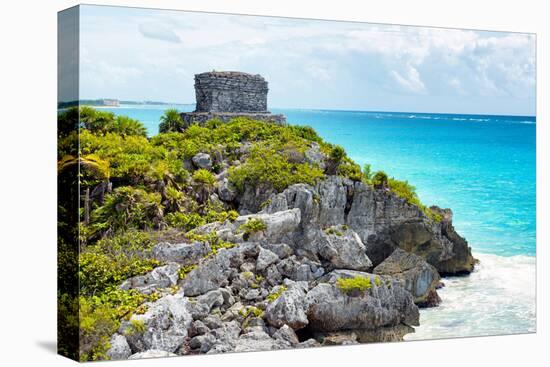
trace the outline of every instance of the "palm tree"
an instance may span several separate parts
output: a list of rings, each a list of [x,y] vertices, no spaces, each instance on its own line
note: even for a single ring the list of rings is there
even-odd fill
[[[181,131],[183,128],[183,121],[178,110],[176,109],[167,109],[164,113],[164,115],[160,117],[161,122],[159,126],[159,133],[174,132]]]

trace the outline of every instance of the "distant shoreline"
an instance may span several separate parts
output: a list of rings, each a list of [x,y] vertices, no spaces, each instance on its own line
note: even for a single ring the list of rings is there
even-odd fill
[[[386,114],[404,114],[413,116],[416,115],[428,115],[451,116],[463,116],[468,118],[483,117],[508,117],[520,119],[533,119],[536,123],[536,115],[509,115],[501,114],[479,113],[462,113],[428,112],[400,111],[359,110],[341,109],[313,108],[298,108],[276,107],[270,108],[275,111],[279,110],[329,112],[365,113]],[[160,101],[133,101],[110,99],[98,99],[90,100],[86,100],[63,102],[58,103],[58,109],[73,107],[78,105],[83,106],[89,106],[97,108],[117,108],[129,106],[195,106],[195,103],[168,102]],[[109,104],[113,101],[116,101],[116,104]]]
[[[194,103],[180,103],[174,102],[152,101],[140,101],[122,100],[106,98],[100,99],[87,99],[77,100],[62,102],[58,102],[58,109],[73,107],[78,105],[83,106],[90,106],[99,108],[104,107],[114,108],[119,107],[122,105],[164,105],[168,106],[173,105],[194,105]]]

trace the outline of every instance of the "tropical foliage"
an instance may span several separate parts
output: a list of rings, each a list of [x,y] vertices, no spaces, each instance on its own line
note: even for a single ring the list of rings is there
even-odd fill
[[[405,181],[398,181],[381,171],[373,173],[369,164],[362,168],[348,157],[343,148],[324,142],[312,128],[269,123],[243,118],[236,118],[226,123],[216,120],[185,126],[177,110],[167,110],[160,120],[160,134],[147,138],[145,127],[138,120],[87,107],[69,109],[59,114],[58,169],[60,180],[70,188],[78,187],[78,193],[60,191],[59,223],[61,268],[78,269],[78,278],[75,282],[70,272],[60,274],[59,316],[68,329],[61,336],[71,340],[60,340],[61,349],[79,339],[80,359],[85,360],[106,359],[110,336],[120,327],[120,322],[135,313],[143,312],[145,302],[153,300],[158,294],[145,296],[136,292],[117,289],[123,280],[143,274],[162,264],[151,257],[152,246],[161,237],[175,234],[189,241],[206,241],[212,250],[209,256],[224,248],[233,247],[233,243],[223,241],[214,234],[197,234],[194,229],[212,222],[234,221],[238,218],[237,203],[221,202],[214,193],[219,189],[220,177],[228,178],[226,183],[237,192],[244,192],[249,188],[263,187],[279,192],[296,183],[315,184],[327,175],[338,175],[391,191],[411,204],[415,205],[436,220],[441,218],[421,203],[413,187]],[[344,293],[354,289],[365,290],[372,286],[368,278],[339,279],[337,285]],[[245,237],[266,230],[266,224],[260,220],[249,220],[239,227]],[[212,169],[196,168],[191,159],[198,153],[208,153],[212,160]],[[323,162],[309,161],[307,153],[314,145],[325,157]],[[242,311],[244,317],[261,314],[261,310],[248,307]],[[282,286],[267,298],[273,302],[286,289]],[[179,276],[183,279],[195,266],[181,268]],[[142,325],[132,325],[128,332],[140,332]],[[72,235],[81,247],[70,247]],[[329,228],[326,233],[340,235],[340,230]],[[76,215],[78,226],[70,226]],[[78,289],[70,289],[72,284],[78,284]]]

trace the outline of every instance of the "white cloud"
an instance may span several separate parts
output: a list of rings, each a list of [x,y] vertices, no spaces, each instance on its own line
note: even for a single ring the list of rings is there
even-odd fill
[[[165,25],[157,22],[151,22],[139,24],[138,28],[140,33],[145,37],[146,37],[158,40],[176,43],[180,43],[181,39],[172,29]]]
[[[90,7],[94,12],[83,12],[81,60],[86,81],[82,86],[100,95],[103,89],[121,96],[160,90],[162,95],[145,98],[193,101],[193,74],[207,70],[240,70],[263,74],[270,82],[271,96],[276,96],[278,106],[293,105],[301,98],[313,99],[324,92],[327,99],[350,101],[356,95],[362,101],[373,101],[381,93],[387,101],[398,94],[413,99],[443,96],[456,104],[456,99],[465,96],[482,104],[485,97],[519,99],[534,102],[535,84],[535,47],[534,36],[523,34],[338,22],[150,10]],[[351,96],[344,96],[343,91],[349,92]]]
[[[398,84],[405,88],[405,89],[415,93],[424,93],[426,89],[424,82],[421,79],[418,70],[409,64],[406,68],[404,75],[395,70],[391,70],[390,74]]]

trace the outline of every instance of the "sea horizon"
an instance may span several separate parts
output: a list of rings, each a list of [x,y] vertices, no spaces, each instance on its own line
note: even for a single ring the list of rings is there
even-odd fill
[[[318,108],[296,107],[285,107],[273,106],[269,108],[271,112],[276,111],[288,110],[299,111],[341,112],[358,113],[374,113],[405,114],[433,115],[450,116],[454,115],[459,116],[476,117],[474,116],[495,117],[507,117],[520,118],[535,119],[536,123],[536,115],[514,114],[481,113],[440,112],[414,111],[394,111],[384,110],[352,109],[330,108]],[[162,102],[158,104],[152,103],[138,103],[141,101],[132,101],[132,104],[122,103],[118,106],[90,106],[99,109],[130,108],[138,106],[160,107],[177,106],[196,106],[196,103]],[[82,106],[87,106],[86,104],[82,104]]]

